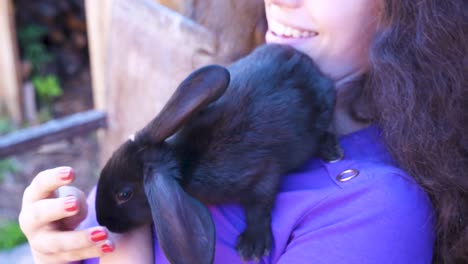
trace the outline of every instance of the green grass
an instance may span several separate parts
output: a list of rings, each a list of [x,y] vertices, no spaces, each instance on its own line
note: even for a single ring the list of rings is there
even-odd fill
[[[0,117],[0,136],[8,133],[12,131],[13,130],[13,126],[8,118],[1,116]]]
[[[8,174],[12,174],[17,173],[20,169],[18,164],[12,159],[0,159],[0,184],[2,183],[7,175]]]
[[[0,222],[0,250],[5,250],[10,249],[18,245],[26,242],[27,241],[19,226],[17,222],[12,221],[8,221],[6,222]]]

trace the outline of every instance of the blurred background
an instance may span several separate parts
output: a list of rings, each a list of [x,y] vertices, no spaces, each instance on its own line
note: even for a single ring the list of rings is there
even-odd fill
[[[0,263],[32,263],[27,243],[18,226],[17,219],[20,210],[23,191],[37,173],[45,169],[64,165],[73,167],[76,174],[74,185],[88,193],[97,181],[100,168],[117,146],[131,134],[147,123],[162,107],[180,81],[196,68],[213,63],[226,65],[247,54],[258,45],[263,44],[266,27],[263,0],[131,0],[0,0],[0,227]]]
[[[0,39],[0,41],[15,43],[17,50],[17,72],[19,76],[19,85],[24,97],[23,104],[24,114],[20,121],[14,119],[3,102],[0,106],[0,135],[12,133],[23,128],[40,124],[72,114],[92,109],[93,105],[89,54],[84,4],[84,0],[68,0],[64,1],[42,0],[38,1],[24,0],[13,0],[9,14],[5,13],[7,6],[3,3],[1,16],[8,15],[13,22],[9,26],[12,33],[10,39]],[[43,145],[36,149],[0,159],[0,251],[14,255],[10,250],[26,241],[17,226],[17,218],[21,204],[21,197],[24,189],[29,183],[32,177],[43,169],[64,165],[73,166],[78,176],[75,184],[87,192],[95,184],[98,173],[98,156],[99,150],[95,132],[79,136]],[[0,256],[0,263],[18,263],[19,259],[15,256],[16,261],[9,262],[8,258]],[[27,257],[28,250],[22,250]],[[3,99],[8,98],[2,94]],[[24,263],[29,263],[25,258]]]

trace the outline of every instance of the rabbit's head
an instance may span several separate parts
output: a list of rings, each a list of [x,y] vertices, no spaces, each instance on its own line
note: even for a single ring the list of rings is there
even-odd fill
[[[124,232],[142,225],[154,222],[159,241],[168,258],[173,259],[182,258],[200,260],[212,260],[214,250],[214,226],[208,209],[199,202],[184,192],[179,183],[180,178],[177,158],[166,139],[179,130],[192,116],[222,95],[228,86],[230,79],[229,71],[221,66],[214,65],[204,67],[190,74],[179,86],[159,114],[146,126],[136,134],[134,139],[128,140],[115,151],[102,170],[98,184],[96,195],[96,213],[98,222],[114,232]]]
[[[143,168],[142,157],[145,147],[132,140],[128,140],[116,150],[103,169],[100,176],[97,187],[96,204],[97,219],[100,224],[107,227],[110,231],[121,233],[142,225],[151,223],[151,211],[145,193],[143,183]]]

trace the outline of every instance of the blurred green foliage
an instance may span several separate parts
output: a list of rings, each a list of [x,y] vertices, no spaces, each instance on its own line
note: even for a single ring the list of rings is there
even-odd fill
[[[0,116],[0,136],[6,134],[10,132],[14,129],[13,126],[13,125],[9,119],[5,117]]]
[[[29,42],[34,42],[39,40],[44,37],[47,33],[47,29],[45,27],[38,25],[33,24],[29,24],[21,28],[18,33],[18,37],[20,41],[24,43]]]
[[[20,169],[19,164],[11,159],[0,159],[0,183],[2,183],[7,175],[9,174],[13,174],[19,172]]]
[[[26,242],[27,241],[24,235],[20,229],[19,225],[17,222],[11,221],[5,221],[4,223],[0,222],[0,250],[3,250],[10,249],[18,245]]]
[[[50,101],[55,98],[60,96],[64,93],[63,92],[60,86],[57,76],[53,75],[47,75],[43,76],[37,76],[33,77],[32,82],[36,89],[36,91],[39,97],[42,98],[47,101]]]
[[[40,122],[50,119],[53,100],[63,94],[58,77],[52,74],[43,74],[43,69],[49,62],[53,61],[54,57],[47,49],[43,41],[47,34],[47,29],[41,26],[32,24],[33,25],[27,25],[19,29],[18,37],[21,49],[23,50],[24,58],[32,64],[32,77],[31,77],[40,105],[39,113],[40,113]]]
[[[33,67],[33,75],[38,74],[44,65],[53,60],[53,55],[47,51],[46,46],[42,43],[43,38],[47,35],[47,29],[41,26],[37,25],[27,25],[19,29],[18,36],[19,42],[24,54],[25,59],[31,63]]]

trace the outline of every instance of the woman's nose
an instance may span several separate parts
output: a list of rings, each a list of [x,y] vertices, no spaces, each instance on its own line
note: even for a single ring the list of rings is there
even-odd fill
[[[273,4],[282,7],[291,8],[295,8],[299,7],[302,4],[303,0],[269,0],[271,4]]]

